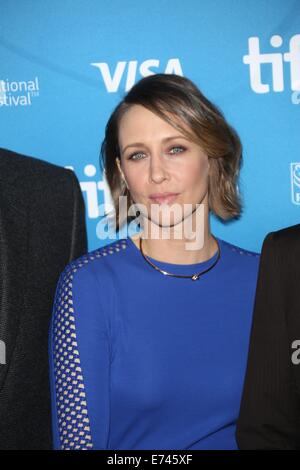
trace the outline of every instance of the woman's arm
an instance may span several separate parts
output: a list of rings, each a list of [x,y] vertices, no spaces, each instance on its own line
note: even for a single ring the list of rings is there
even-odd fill
[[[67,266],[61,275],[57,286],[49,335],[50,380],[51,390],[53,443],[54,449],[103,449],[107,448],[109,428],[109,387],[110,363],[110,343],[108,335],[108,324],[101,303],[99,292],[99,283],[92,269],[90,255],[85,255]]]

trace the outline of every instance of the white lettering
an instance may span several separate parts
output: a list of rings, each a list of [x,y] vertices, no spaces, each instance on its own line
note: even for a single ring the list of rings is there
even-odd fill
[[[261,64],[270,64],[272,72],[272,90],[275,92],[282,92],[284,89],[284,77],[283,62],[290,62],[290,72],[291,88],[294,92],[300,90],[300,34],[292,36],[289,43],[289,52],[283,53],[278,52],[266,53],[260,53],[260,43],[258,37],[250,37],[248,40],[248,54],[243,56],[243,63],[249,65],[250,85],[253,91],[257,93],[266,93],[270,92],[270,85],[266,83],[263,83],[261,76]],[[281,36],[277,35],[273,35],[270,40],[270,45],[274,48],[278,48],[282,46],[283,40]]]
[[[90,63],[99,70],[108,93],[114,93],[118,91],[120,87],[122,79],[124,75],[126,67],[128,64],[125,85],[125,91],[129,91],[137,80],[137,69],[141,77],[145,77],[156,73],[153,68],[159,69],[160,65],[160,61],[157,59],[149,59],[142,62],[138,68],[138,61],[132,60],[128,62],[122,61],[118,62],[113,75],[111,72],[108,64],[104,62],[94,63]],[[168,74],[172,73],[183,76],[182,68],[178,58],[173,58],[168,60],[164,73]]]

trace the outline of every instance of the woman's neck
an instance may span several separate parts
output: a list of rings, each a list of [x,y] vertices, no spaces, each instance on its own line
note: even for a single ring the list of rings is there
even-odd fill
[[[151,231],[143,230],[137,234],[131,237],[132,240],[139,249],[141,244],[139,240],[142,236],[142,246],[144,254],[147,256],[162,262],[177,264],[194,264],[206,261],[212,257],[216,252],[218,248],[217,242],[211,234],[210,231],[209,223],[207,223],[200,236],[192,240],[183,236],[180,238],[174,238],[174,231],[169,230],[167,239],[162,236],[166,234],[164,230],[159,230],[155,239],[145,235],[152,232]]]

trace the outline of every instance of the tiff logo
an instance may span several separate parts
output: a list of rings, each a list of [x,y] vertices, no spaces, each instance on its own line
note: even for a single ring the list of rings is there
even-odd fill
[[[260,53],[260,43],[258,37],[250,37],[248,40],[248,54],[243,56],[243,63],[249,65],[250,79],[250,84],[253,91],[257,93],[270,93],[270,85],[262,82],[261,73],[261,64],[270,64],[272,72],[272,90],[275,92],[282,92],[284,89],[284,70],[283,63],[287,61],[290,65],[290,86],[292,91],[300,91],[300,34],[297,34],[292,36],[289,42],[289,51],[284,53],[277,52],[265,53]],[[282,46],[283,42],[283,38],[279,35],[273,35],[270,40],[270,43],[273,48],[278,48]]]
[[[81,189],[85,196],[87,211],[88,218],[95,219],[106,214],[105,213],[113,208],[113,202],[108,184],[105,177],[105,172],[101,180],[96,177],[97,169],[95,165],[91,164],[87,164],[84,168],[85,181],[80,181],[80,185]],[[99,193],[103,194],[104,201],[103,205],[99,203]],[[64,167],[73,171],[74,171],[74,166],[66,166]]]
[[[39,96],[39,82],[37,76],[34,80],[24,81],[18,81],[0,80],[0,108],[3,107],[32,106],[32,98]]]

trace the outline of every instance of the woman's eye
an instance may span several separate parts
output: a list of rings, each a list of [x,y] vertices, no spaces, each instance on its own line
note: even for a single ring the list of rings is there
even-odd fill
[[[186,149],[184,147],[180,146],[173,146],[169,151],[170,154],[178,154],[184,152]],[[135,152],[128,157],[129,160],[134,160],[134,161],[142,159],[145,154],[144,152]]]
[[[134,153],[130,155],[128,159],[131,160],[138,160],[142,159],[139,157],[144,155],[144,153],[142,152],[136,152],[138,153]]]
[[[174,146],[176,147],[172,147],[170,150],[171,155],[172,154],[176,154],[181,153],[185,150],[185,148],[181,146]]]

